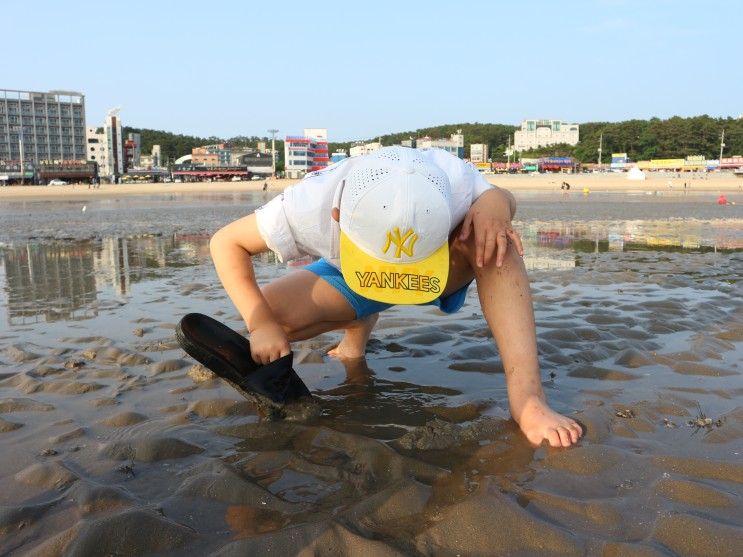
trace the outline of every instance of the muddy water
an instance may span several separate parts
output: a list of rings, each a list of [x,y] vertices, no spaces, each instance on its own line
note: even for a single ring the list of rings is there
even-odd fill
[[[339,338],[334,333],[295,345],[297,369],[323,408],[319,418],[265,423],[252,405],[185,355],[176,344],[172,327],[188,310],[213,314],[240,331],[243,327],[217,281],[208,257],[208,234],[265,201],[261,195],[231,196],[156,196],[80,203],[8,203],[0,207],[0,525],[0,554],[21,555],[208,555],[323,553],[355,555],[739,555],[743,540],[743,198],[733,206],[717,207],[713,196],[521,195],[517,227],[523,235],[533,288],[544,385],[552,405],[582,422],[587,434],[577,449],[531,448],[508,415],[502,366],[472,289],[464,310],[450,317],[429,308],[394,308],[383,314],[370,342],[367,360],[346,366],[323,355]],[[265,256],[256,263],[260,282],[294,269]]]

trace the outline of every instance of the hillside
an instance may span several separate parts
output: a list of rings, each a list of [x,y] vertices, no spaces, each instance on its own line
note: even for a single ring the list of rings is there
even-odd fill
[[[596,162],[600,135],[603,134],[603,161],[608,162],[612,152],[626,152],[632,160],[645,160],[653,158],[678,158],[690,155],[703,155],[710,160],[719,157],[721,132],[725,129],[725,143],[724,156],[743,154],[743,118],[716,118],[703,115],[688,118],[674,117],[668,119],[632,120],[617,122],[589,122],[580,124],[580,142],[575,146],[561,145],[520,154],[525,157],[532,156],[558,155],[573,156],[583,162]],[[377,138],[368,138],[361,142],[381,140],[383,145],[399,144],[402,140],[426,136],[437,138],[447,138],[461,128],[465,138],[465,154],[469,157],[469,145],[473,143],[488,143],[493,160],[505,160],[504,152],[517,127],[512,125],[479,123],[475,122],[442,125],[387,134]],[[256,146],[258,141],[269,141],[267,137],[243,136],[228,138],[209,137],[205,138],[171,133],[165,131],[125,127],[124,134],[135,132],[142,134],[142,153],[149,153],[153,144],[161,145],[163,162],[171,162],[190,151],[196,146],[227,141],[240,146]],[[348,151],[355,142],[330,142],[330,153],[340,148]],[[277,140],[276,145],[280,158],[283,154],[283,141]]]

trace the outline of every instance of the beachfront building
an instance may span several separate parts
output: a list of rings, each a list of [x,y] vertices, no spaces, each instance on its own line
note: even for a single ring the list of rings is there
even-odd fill
[[[34,183],[40,180],[40,165],[57,165],[62,162],[84,164],[86,160],[85,121],[85,110],[84,95],[78,92],[57,90],[42,92],[0,89],[0,165],[3,181]]]
[[[301,178],[308,172],[319,170],[329,165],[327,128],[304,128],[304,136],[286,136],[284,141],[285,173],[287,178]]]
[[[124,174],[124,164],[121,120],[119,116],[119,108],[110,109],[107,115],[104,130],[106,137],[106,143],[108,159],[108,168],[98,173],[101,175],[108,176],[112,182],[116,182],[120,176]]]
[[[160,145],[153,145],[152,147],[151,154],[140,154],[139,164],[138,168],[147,170],[148,169],[156,169],[160,168],[161,164],[161,149]]]
[[[471,144],[470,149],[470,161],[473,163],[487,163],[489,154],[488,151],[488,144]]]
[[[337,150],[331,154],[330,160],[331,164],[334,164],[348,158],[348,156],[347,152],[343,149],[339,149]]]
[[[216,144],[192,148],[192,161],[194,165],[217,166],[228,166],[232,165],[232,148],[230,144],[226,143]]]
[[[565,122],[558,120],[535,119],[531,120],[524,120],[521,124],[521,128],[514,133],[514,143],[513,147],[514,151],[525,151],[547,146],[561,144],[576,145],[579,140],[579,125]]]
[[[131,169],[141,167],[141,135],[138,133],[129,133],[127,138],[124,142],[123,147],[124,161],[124,168],[125,172]]]
[[[124,163],[124,151],[122,139],[122,130],[121,121],[118,115],[118,109],[113,109],[108,112],[104,126],[100,128],[92,127],[86,128],[86,159],[98,165],[98,176],[105,177],[113,182],[125,172]]]
[[[464,137],[460,130],[457,130],[457,133],[451,135],[449,139],[433,139],[427,136],[422,138],[418,138],[415,142],[415,146],[422,149],[429,148],[438,148],[446,150],[453,155],[463,159],[464,157]]]
[[[381,142],[370,142],[370,143],[355,145],[350,148],[350,156],[353,157],[357,156],[370,154],[379,150],[382,148]]]
[[[270,150],[250,149],[241,150],[238,157],[233,159],[234,163],[239,166],[245,166],[252,176],[260,176],[266,178],[271,176],[273,172],[273,162]]]
[[[108,154],[107,141],[105,132],[103,128],[89,127],[86,129],[87,145],[87,160],[97,163],[98,169],[100,175],[109,175]]]
[[[78,92],[61,91],[38,92],[0,89],[0,160],[6,161],[11,160],[17,161],[22,158],[25,162],[34,163],[47,160],[71,160],[86,161],[84,94]]]

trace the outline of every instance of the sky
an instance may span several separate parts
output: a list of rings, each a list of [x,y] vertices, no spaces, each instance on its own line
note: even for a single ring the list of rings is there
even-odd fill
[[[456,0],[341,2],[220,0],[213,2],[182,0],[108,2],[75,0],[1,0],[3,53],[0,59],[0,89],[41,91],[72,90],[85,94],[87,125],[102,125],[109,108],[120,107],[124,125],[206,137],[268,136],[268,129],[279,129],[278,136],[302,134],[304,128],[327,128],[330,141],[351,141],[438,125],[469,122],[518,124],[525,118],[549,118],[578,123],[706,114],[737,117],[743,113],[743,35],[740,28],[740,5],[738,0],[697,2],[683,0],[477,1]]]

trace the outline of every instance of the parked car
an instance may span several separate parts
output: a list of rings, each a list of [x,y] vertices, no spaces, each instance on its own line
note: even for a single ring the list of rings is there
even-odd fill
[[[69,183],[68,182],[58,179],[51,179],[48,185],[53,186],[67,185]]]

